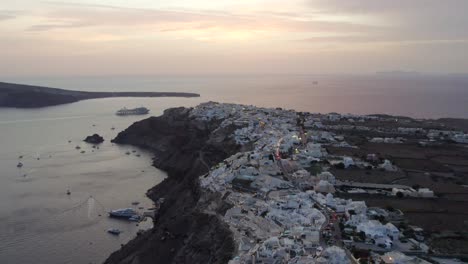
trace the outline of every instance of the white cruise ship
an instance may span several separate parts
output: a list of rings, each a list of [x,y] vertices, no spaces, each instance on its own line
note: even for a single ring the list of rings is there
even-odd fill
[[[148,109],[144,107],[140,107],[132,109],[128,109],[124,107],[116,112],[116,115],[121,115],[119,116],[128,115],[144,115],[149,113],[149,109]]]

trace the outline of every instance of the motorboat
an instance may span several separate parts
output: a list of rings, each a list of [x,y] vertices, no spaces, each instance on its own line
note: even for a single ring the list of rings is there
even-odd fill
[[[114,235],[118,235],[122,232],[118,229],[116,228],[110,228],[112,229],[108,229],[107,232]]]
[[[132,216],[127,220],[131,221],[138,222],[141,220],[141,217],[138,215],[134,215]]]
[[[132,217],[133,216],[137,215],[137,213],[134,209],[130,208],[125,208],[121,209],[112,210],[109,212],[109,216],[112,217],[123,218],[127,218],[127,219]]]

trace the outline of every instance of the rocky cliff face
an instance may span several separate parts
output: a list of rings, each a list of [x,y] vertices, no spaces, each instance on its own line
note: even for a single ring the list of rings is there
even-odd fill
[[[163,182],[149,190],[147,194],[154,202],[163,197],[165,200],[156,218],[154,228],[139,236],[109,257],[104,263],[225,263],[232,258],[236,249],[231,233],[226,225],[213,214],[207,213],[205,204],[209,204],[210,210],[225,210],[226,206],[219,197],[212,197],[208,198],[201,191],[198,184],[198,178],[209,171],[209,167],[213,166],[229,156],[239,151],[239,146],[229,137],[236,128],[232,127],[219,128],[220,121],[201,121],[193,119],[189,116],[190,109],[182,108],[173,108],[165,111],[164,115],[157,117],[152,117],[136,123],[118,135],[113,141],[120,144],[130,144],[151,150],[155,154],[154,165],[168,173],[168,177]]]

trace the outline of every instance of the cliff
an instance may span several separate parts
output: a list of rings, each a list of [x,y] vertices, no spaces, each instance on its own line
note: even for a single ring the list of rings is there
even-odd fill
[[[206,205],[202,200],[210,202],[210,208],[217,210],[226,210],[228,205],[224,204],[219,197],[214,197],[201,199],[202,194],[198,184],[198,178],[209,171],[210,167],[239,151],[240,147],[228,136],[237,128],[233,127],[219,128],[220,121],[201,121],[193,119],[189,116],[190,109],[182,108],[173,108],[165,111],[161,117],[152,117],[135,123],[116,137],[113,142],[121,144],[129,144],[151,150],[155,154],[154,165],[168,173],[168,177],[163,182],[149,190],[147,194],[154,202],[163,197],[165,200],[155,220],[154,228],[142,234],[110,256],[104,263],[225,263],[232,258],[236,249],[231,233],[226,224],[219,220],[216,215],[206,213]]]
[[[34,108],[50,106],[76,102],[81,100],[111,97],[199,97],[199,94],[191,93],[163,92],[97,92],[77,91],[43,87],[0,82],[0,107]]]

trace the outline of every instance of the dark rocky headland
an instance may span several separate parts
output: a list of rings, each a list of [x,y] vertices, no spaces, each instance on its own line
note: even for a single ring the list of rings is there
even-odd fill
[[[354,263],[365,254],[369,255],[368,245],[354,226],[370,224],[396,229],[395,244],[383,249],[378,245],[372,245],[372,254],[399,252],[412,255],[416,249],[420,257],[467,257],[466,214],[464,210],[468,202],[467,177],[468,138],[466,120],[447,119],[425,120],[379,115],[312,114],[288,110],[209,102],[193,108],[175,108],[166,110],[162,116],[149,118],[135,123],[117,136],[112,142],[146,148],[155,154],[153,165],[169,173],[163,182],[149,190],[147,194],[158,207],[153,228],[142,233],[108,258],[105,263],[229,263],[250,263],[253,252],[257,252],[256,257],[266,259],[266,263],[273,258],[279,260],[309,261],[313,258],[324,264],[323,254],[332,263]],[[286,242],[301,248],[311,241],[323,248],[325,253],[317,250],[285,253],[264,257],[269,253],[267,245],[276,239],[279,233],[281,237],[280,247],[287,247]],[[295,240],[288,241],[290,226],[302,228],[305,235],[312,226],[317,236],[296,236]],[[329,234],[330,220],[336,216],[342,225],[335,222],[333,234]],[[351,212],[356,215],[355,206],[361,207],[358,219],[351,217]],[[373,209],[383,213],[379,219],[372,215]],[[353,241],[351,247],[343,243],[344,239]],[[350,227],[346,232],[344,223]]]
[[[156,202],[160,197],[165,199],[156,217],[154,228],[140,235],[109,257],[105,263],[225,263],[232,258],[236,247],[228,227],[215,215],[206,214],[200,210],[204,203],[200,201],[201,193],[198,183],[198,177],[208,172],[210,167],[241,150],[240,146],[236,145],[233,139],[228,137],[236,128],[235,126],[219,128],[220,120],[206,121],[195,120],[189,116],[190,109],[182,108],[167,109],[162,116],[149,118],[135,123],[116,137],[113,142],[121,144],[129,144],[148,149],[155,153],[154,166],[168,172],[168,177],[163,182],[149,190],[147,196]],[[226,210],[226,205],[222,203],[221,199],[212,199],[220,203],[209,205],[217,210]]]
[[[81,100],[114,97],[198,97],[201,95],[194,93],[162,92],[99,92],[77,91],[60,89],[18,84],[0,82],[0,107],[33,108],[45,107],[76,102]]]

